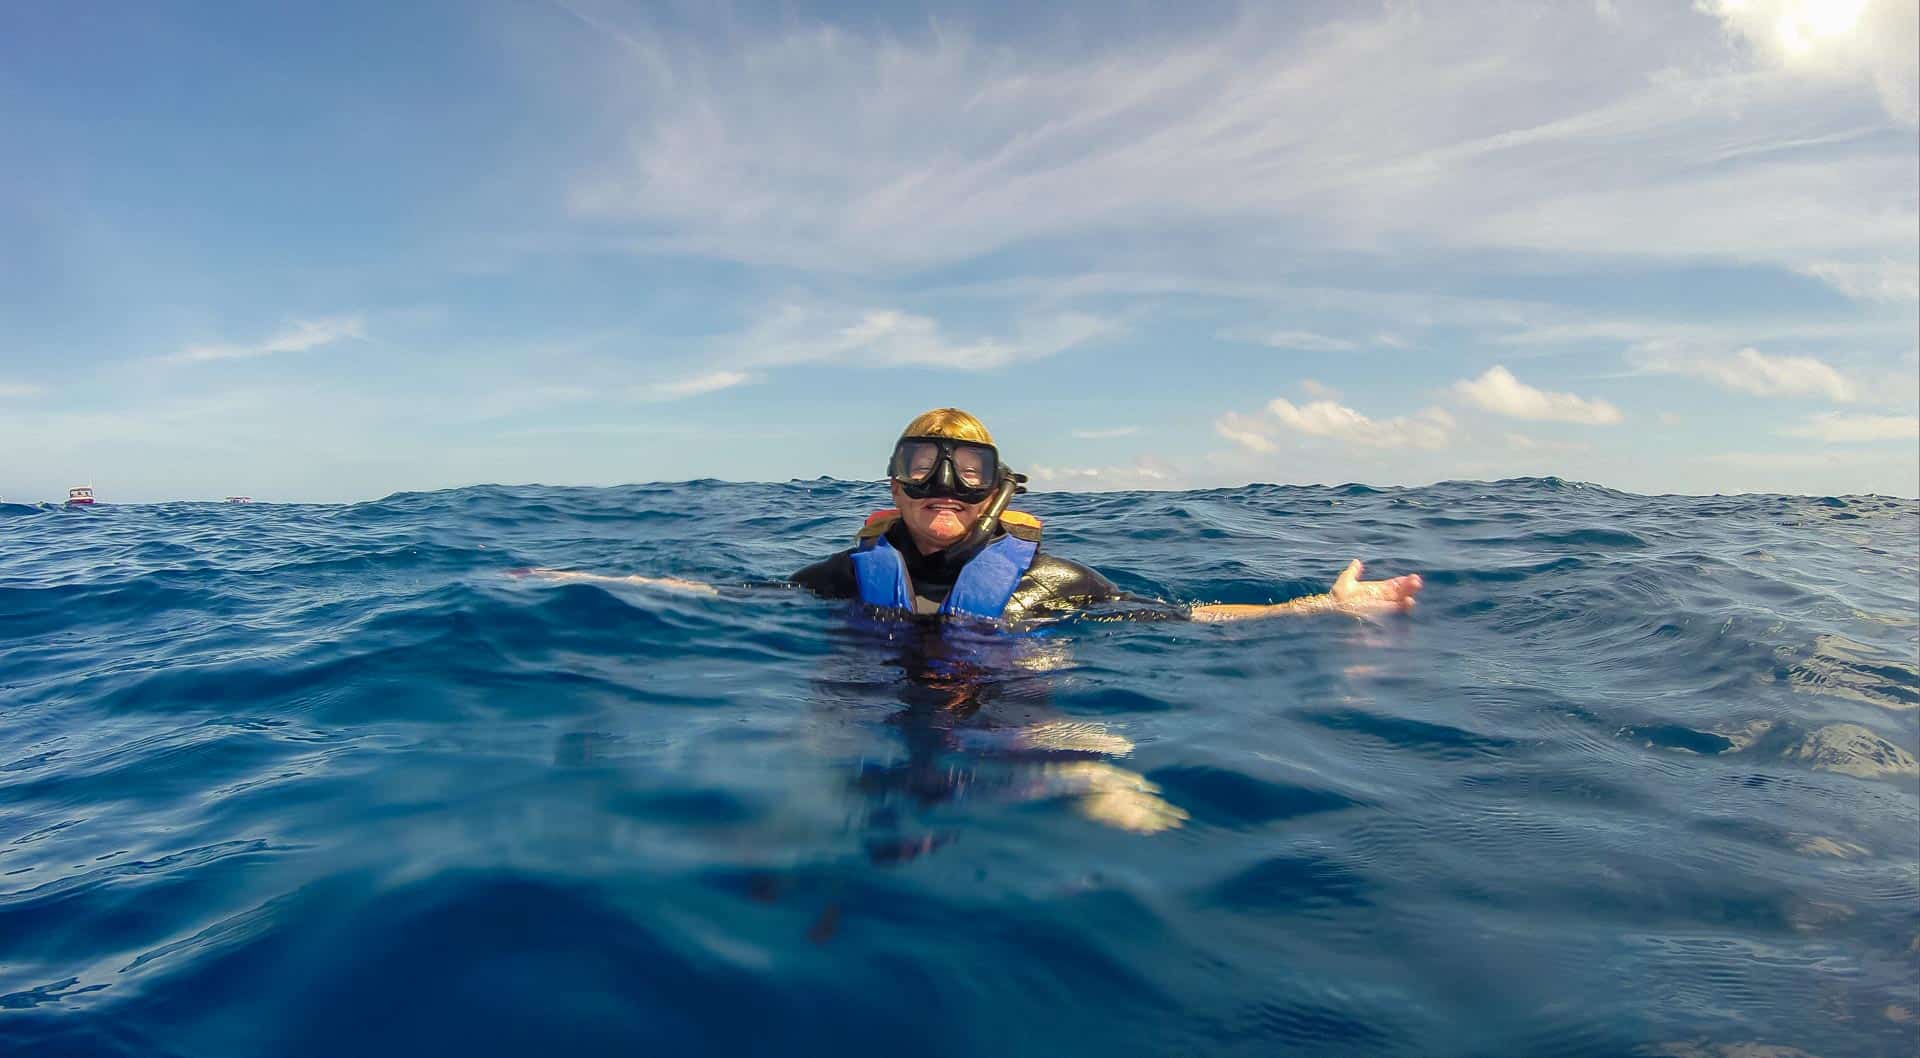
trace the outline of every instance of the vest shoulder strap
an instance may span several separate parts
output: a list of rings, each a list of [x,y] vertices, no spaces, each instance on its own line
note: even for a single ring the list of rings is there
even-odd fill
[[[1003,616],[1006,607],[1036,555],[1037,543],[1019,538],[1010,532],[988,545],[967,563],[939,609],[940,614],[956,614],[995,620]]]
[[[864,542],[884,535],[900,517],[900,512],[896,509],[887,509],[874,512],[869,515],[856,537],[858,541]]]
[[[1041,537],[1043,525],[1041,519],[1022,511],[1008,510],[1001,515],[1000,522],[1011,536],[1037,544]]]

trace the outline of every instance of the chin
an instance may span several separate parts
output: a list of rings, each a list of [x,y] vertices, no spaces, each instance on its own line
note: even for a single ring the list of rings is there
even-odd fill
[[[943,531],[930,529],[926,534],[929,539],[942,547],[950,546],[961,541],[968,535],[965,527],[958,527],[951,531]]]

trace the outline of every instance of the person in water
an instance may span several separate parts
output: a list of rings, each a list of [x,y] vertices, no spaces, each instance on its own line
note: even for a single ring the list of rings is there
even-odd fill
[[[908,424],[896,442],[887,468],[894,508],[872,514],[858,533],[855,545],[795,572],[787,581],[828,598],[857,599],[873,607],[921,615],[959,616],[1012,621],[1063,613],[1130,598],[1096,570],[1040,550],[1040,519],[1007,507],[1026,479],[1004,465],[989,431],[975,416],[954,407],[925,411]],[[1362,564],[1355,558],[1325,593],[1274,604],[1196,604],[1175,615],[1202,621],[1223,621],[1330,612],[1364,615],[1408,612],[1423,585],[1417,574],[1376,581],[1361,581]],[[716,595],[713,586],[680,578],[622,577],[542,569],[532,573],[553,579],[643,584]]]

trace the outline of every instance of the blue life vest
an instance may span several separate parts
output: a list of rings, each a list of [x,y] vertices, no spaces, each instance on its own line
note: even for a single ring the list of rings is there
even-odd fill
[[[961,615],[998,620],[1037,553],[1038,542],[1006,533],[993,540],[966,562],[937,612],[941,615]],[[852,555],[861,601],[875,607],[917,612],[904,557],[879,533],[866,540]]]

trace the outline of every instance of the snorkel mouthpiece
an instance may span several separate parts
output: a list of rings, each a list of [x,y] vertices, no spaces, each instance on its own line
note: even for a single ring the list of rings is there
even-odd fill
[[[999,484],[990,502],[967,536],[957,544],[947,549],[952,554],[965,554],[986,543],[994,534],[1001,516],[1007,509],[1014,495],[1026,492],[1025,484],[1027,477],[1002,466],[1000,470]]]

